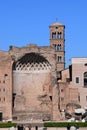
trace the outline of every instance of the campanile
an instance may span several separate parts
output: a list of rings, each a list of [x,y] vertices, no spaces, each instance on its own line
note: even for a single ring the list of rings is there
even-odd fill
[[[52,47],[53,45],[56,51],[56,56],[57,68],[57,72],[58,72],[64,69],[65,67],[65,26],[62,24],[57,22],[53,24],[52,24],[49,26],[50,30],[50,44]]]

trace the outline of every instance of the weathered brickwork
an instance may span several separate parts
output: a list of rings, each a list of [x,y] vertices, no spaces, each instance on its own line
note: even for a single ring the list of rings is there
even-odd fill
[[[8,53],[4,53],[0,52],[0,111],[2,114],[2,118],[5,119],[12,119],[12,62],[11,58]]]
[[[65,67],[65,26],[62,24],[55,22],[57,23],[51,24],[49,28],[50,28],[50,44],[52,47],[53,45],[56,51],[56,56],[57,68],[57,72],[58,72],[64,69]]]
[[[67,109],[66,108],[67,104],[69,103],[74,104],[78,104],[82,107],[85,108],[87,105],[87,58],[72,58],[72,65],[68,68],[62,71],[61,74],[62,78],[61,76],[61,80],[59,80],[59,93],[60,91],[59,98],[59,105],[61,110]]]
[[[83,107],[87,106],[87,58],[72,58],[72,65],[69,66],[69,68],[65,69],[65,33],[64,35],[65,26],[59,23],[55,23],[51,25],[50,26],[50,46],[38,46],[34,44],[28,44],[27,46],[21,47],[10,46],[9,50],[8,52],[0,51],[0,121],[2,119],[1,118],[7,120],[7,119],[26,120],[30,121],[31,120],[58,120],[62,119],[60,112],[61,111],[66,109],[68,103],[69,104],[78,104],[82,106]],[[71,110],[69,109],[70,112],[74,108],[71,108]]]
[[[56,109],[56,114],[58,115],[56,119],[60,117],[59,116],[58,107],[56,107],[58,103],[57,100],[59,99],[56,99],[56,104],[54,107],[53,103],[54,105],[53,101],[55,101],[55,96],[54,96],[56,92],[52,90],[55,88],[55,84],[57,87],[56,69],[56,62],[55,49],[51,47],[40,47],[29,45],[27,47],[19,48],[12,47],[10,51],[10,55],[14,58],[14,63],[16,63],[17,65],[17,69],[14,69],[13,72],[13,94],[15,95],[14,100],[13,112],[15,113],[22,112],[20,113],[24,112],[28,113],[33,112],[33,116],[35,112],[36,113],[40,112],[43,116],[43,118],[45,113],[45,119],[47,114],[47,118],[51,119],[55,119],[55,117],[52,113],[53,109]],[[30,63],[28,63],[27,68],[25,66],[25,69],[23,68],[25,63],[22,64],[21,70],[20,70],[18,65],[17,62],[18,60],[22,62],[20,59],[26,54],[29,54],[31,57],[31,64],[34,66],[30,67]],[[32,57],[34,54],[32,53],[39,54],[38,61],[34,58],[33,60]],[[45,63],[40,58],[44,57],[47,61],[47,63],[43,64]],[[49,62],[49,68],[47,68],[46,64],[48,64]],[[26,61],[27,63],[27,58]],[[41,66],[38,65],[40,64]],[[32,55],[30,55],[31,53]],[[42,57],[40,57],[41,55]],[[24,60],[23,58],[22,60]],[[44,64],[44,66],[42,65]],[[37,64],[37,68],[36,66]],[[29,70],[26,70],[27,69]],[[57,96],[58,98],[58,95]]]
[[[9,51],[7,53],[5,52],[1,52],[0,59],[0,90],[1,94],[0,101],[1,106],[0,109],[3,115],[3,119],[8,119],[15,118],[18,120],[26,119],[31,120],[37,119],[48,120],[58,120],[60,119],[60,115],[58,107],[58,87],[56,71],[56,60],[55,49],[52,47],[39,47],[31,44],[24,47],[19,48],[17,47],[11,46]]]
[[[0,51],[0,96],[1,94],[0,101],[0,111],[3,115],[2,119],[10,119],[12,118],[18,120],[32,120],[36,119],[47,120],[58,120],[62,119],[60,114],[59,109],[63,109],[65,108],[67,103],[69,103],[72,99],[74,103],[75,102],[77,101],[77,93],[76,89],[72,89],[69,83],[66,82],[66,78],[69,78],[69,72],[65,70],[66,71],[63,71],[65,67],[65,36],[64,32],[65,26],[59,23],[55,23],[51,25],[50,26],[50,46],[41,46],[41,47],[34,44],[28,44],[27,46],[21,47],[10,46],[9,50],[8,52]],[[62,72],[62,77],[61,79],[60,72],[61,70]],[[75,96],[71,93],[75,93],[76,92]],[[62,89],[64,89],[63,91],[62,93]],[[69,99],[68,97],[70,97],[70,101]]]

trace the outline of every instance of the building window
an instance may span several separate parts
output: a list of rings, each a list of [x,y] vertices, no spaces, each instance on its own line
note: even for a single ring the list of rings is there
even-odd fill
[[[5,102],[5,97],[3,99]]]
[[[84,66],[87,66],[87,63],[85,63]]]
[[[8,74],[4,74],[5,77],[9,75]]]
[[[13,93],[12,98],[12,105],[14,109],[14,105],[16,93]]]
[[[76,77],[76,83],[79,83],[79,77]]]
[[[61,49],[61,44],[56,45],[55,42],[53,45],[57,51],[60,51]]]
[[[5,88],[3,88],[4,93],[5,92]]]
[[[51,101],[52,101],[52,96],[49,96]]]
[[[63,92],[63,89],[61,89],[61,92]]]
[[[61,39],[62,37],[62,33],[60,32],[58,32],[58,39]]]
[[[52,39],[56,39],[56,33],[52,33]]]
[[[80,94],[78,97],[78,101],[80,102]]]
[[[62,57],[60,56],[58,56],[58,62],[61,62],[62,61]]]
[[[53,46],[55,47],[56,50],[56,44],[54,42]]]
[[[5,80],[3,80],[3,83],[5,83]]]
[[[61,44],[58,44],[57,46],[57,50],[60,51],[61,49]]]
[[[61,101],[64,101],[64,97],[61,97]]]
[[[85,72],[84,75],[84,86],[87,86],[87,72]]]

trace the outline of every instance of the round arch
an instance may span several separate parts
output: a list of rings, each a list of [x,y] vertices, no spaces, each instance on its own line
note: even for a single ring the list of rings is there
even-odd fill
[[[23,70],[27,71],[36,70],[50,70],[51,66],[47,59],[43,56],[38,53],[30,52],[32,53],[27,53],[25,54],[15,62],[13,64],[13,70],[18,70],[22,71]]]
[[[87,86],[87,72],[84,72],[84,86]]]

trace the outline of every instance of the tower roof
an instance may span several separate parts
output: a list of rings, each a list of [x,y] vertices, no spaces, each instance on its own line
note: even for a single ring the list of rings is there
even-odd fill
[[[52,24],[51,23],[50,27],[53,26],[64,26],[64,25],[58,22],[56,22]]]

